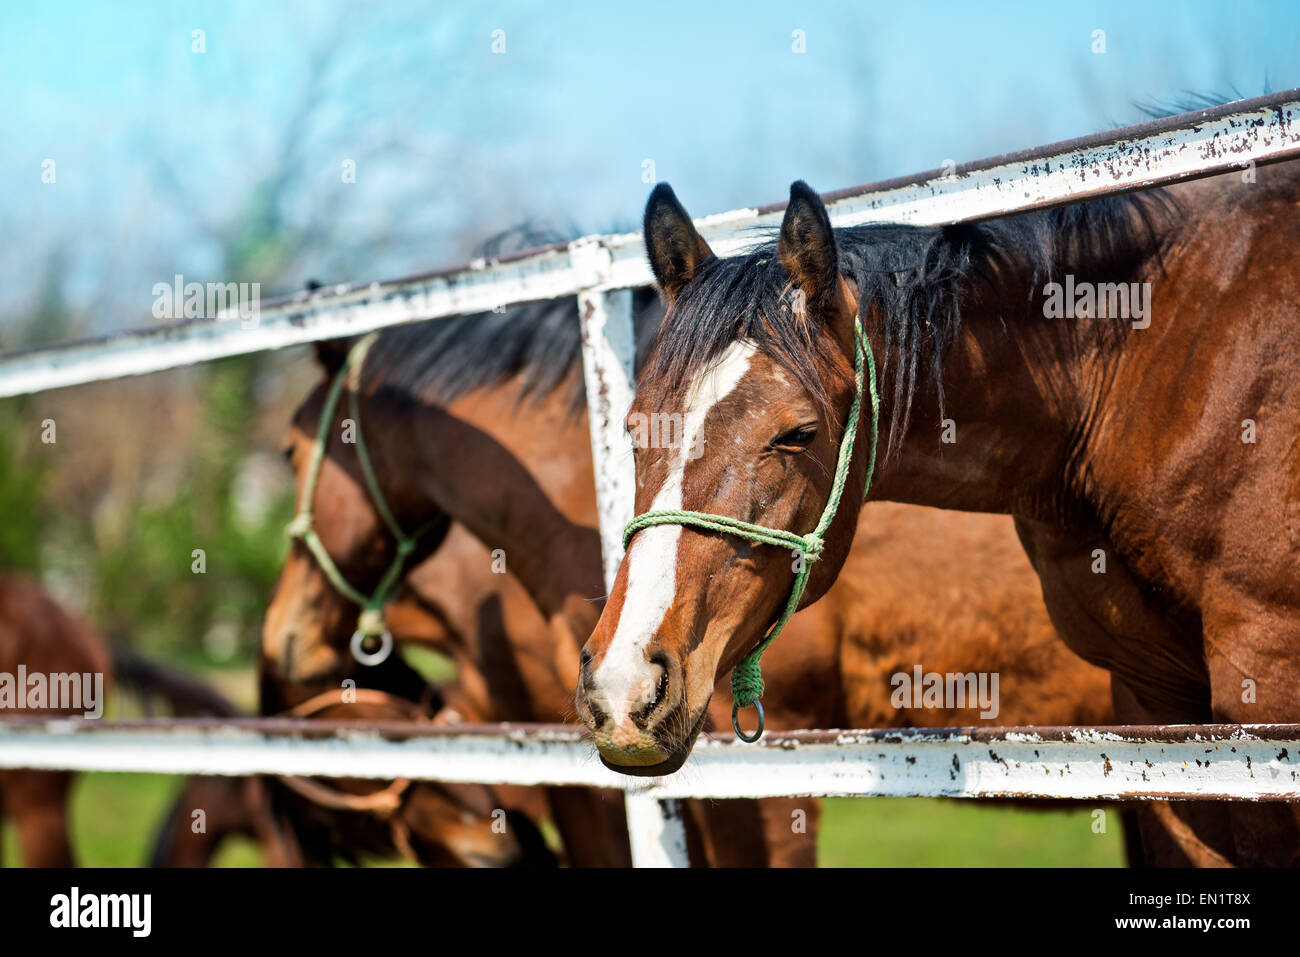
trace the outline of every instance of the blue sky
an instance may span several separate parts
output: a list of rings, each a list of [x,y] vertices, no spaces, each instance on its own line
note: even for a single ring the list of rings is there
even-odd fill
[[[136,325],[148,319],[148,287],[178,271],[194,278],[226,278],[216,235],[236,221],[252,189],[285,154],[287,131],[310,86],[312,56],[333,48],[307,118],[289,139],[294,157],[281,209],[285,220],[316,239],[279,273],[276,281],[361,279],[436,266],[465,257],[479,239],[526,218],[587,232],[635,225],[649,187],[643,171],[648,160],[696,215],[782,198],[795,177],[824,191],[1080,135],[1141,119],[1134,102],[1171,101],[1188,91],[1254,94],[1300,86],[1300,3],[1017,3],[655,3],[651,4],[250,2],[221,3],[10,3],[0,13],[0,178],[0,225],[12,239],[0,273],[0,324],[20,310],[56,249],[66,258],[72,301],[93,307],[96,330]],[[358,182],[340,190],[340,163],[356,160]],[[56,160],[57,183],[41,183],[41,163]],[[492,52],[493,30],[505,30],[505,54]],[[194,29],[203,29],[206,53],[192,52]],[[1095,30],[1105,30],[1105,53],[1093,53]],[[801,31],[806,53],[793,52],[794,31]]]

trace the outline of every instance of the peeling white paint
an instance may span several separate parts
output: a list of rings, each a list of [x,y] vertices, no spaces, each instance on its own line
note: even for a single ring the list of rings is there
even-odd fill
[[[1122,731],[1080,731],[1055,737],[1019,731],[975,737],[964,731],[802,733],[772,734],[756,745],[703,737],[680,773],[650,780],[617,774],[601,765],[579,729],[517,726],[403,727],[395,729],[336,728],[324,737],[307,737],[282,721],[243,721],[237,725],[190,721],[54,722],[0,722],[0,768],[21,768],[238,775],[261,773],[389,779],[396,777],[466,783],[607,787],[636,791],[649,798],[747,798],[781,796],[903,796],[1146,799],[1195,796],[1233,800],[1300,800],[1300,725],[1256,731],[1236,726],[1181,735],[1178,727],[1126,737]]]
[[[562,249],[546,249],[505,262],[496,261],[410,279],[336,287],[332,295],[321,290],[276,303],[263,303],[257,325],[246,330],[238,317],[151,328],[103,341],[69,343],[0,357],[0,397],[189,365],[208,360],[366,332],[410,321],[486,311],[509,304],[576,294],[584,290],[640,287],[652,282],[640,232],[583,238]],[[1117,129],[1099,142],[1083,146],[1045,147],[1014,159],[996,158],[887,188],[864,187],[827,204],[835,226],[887,221],[931,225],[973,220],[1073,201],[1102,193],[1141,188],[1300,155],[1300,94],[1289,93],[1238,103],[1233,113],[1206,121],[1204,110],[1159,123],[1145,132]],[[731,255],[753,242],[753,227],[778,224],[782,213],[746,208],[705,217],[696,223],[717,255]]]
[[[633,375],[635,340],[631,290],[582,292],[578,298],[578,309],[582,330],[582,351],[601,538],[604,581],[607,590],[611,588],[622,557],[622,530],[634,515],[635,477],[632,473],[632,445],[624,427],[634,394]]]

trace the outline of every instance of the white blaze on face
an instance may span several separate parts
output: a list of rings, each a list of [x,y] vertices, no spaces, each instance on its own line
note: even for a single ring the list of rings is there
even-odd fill
[[[656,634],[675,597],[677,551],[682,526],[661,524],[638,531],[623,561],[627,568],[625,595],[615,633],[594,676],[593,690],[597,705],[618,725],[649,700],[660,678],[660,668],[647,662],[645,650]],[[673,457],[666,480],[650,506],[650,510],[681,509],[684,472],[690,450],[699,448],[708,413],[738,385],[745,375],[756,348],[751,341],[739,341],[728,347],[714,364],[688,389],[681,441],[675,447],[662,449],[659,453]]]

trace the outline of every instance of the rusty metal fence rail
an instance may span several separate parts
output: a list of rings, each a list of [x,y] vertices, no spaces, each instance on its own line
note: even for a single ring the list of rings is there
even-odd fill
[[[678,775],[647,785],[608,773],[571,729],[429,732],[396,737],[323,725],[321,734],[240,721],[231,725],[0,725],[0,765],[130,770],[201,771],[183,755],[228,762],[205,773],[282,772],[362,776],[356,763],[385,768],[383,775],[518,784],[520,762],[550,765],[548,783],[597,783],[625,790],[637,864],[683,863],[685,845],[672,801],[685,796],[752,797],[782,794],[927,794],[957,796],[1198,797],[1244,800],[1300,800],[1293,763],[1300,749],[1297,726],[1142,729],[1000,729],[976,732],[814,732],[770,737],[757,749],[706,741]],[[631,289],[651,282],[639,233],[592,237],[403,279],[333,286],[265,303],[252,318],[230,313],[110,336],[0,355],[0,398],[149,372],[430,319],[492,310],[520,302],[577,296],[606,579],[610,582],[621,558],[621,530],[632,515],[631,455],[621,424],[633,392]],[[1300,157],[1300,90],[1291,90],[972,163],[827,194],[828,209],[835,226],[887,221],[934,225],[992,218]],[[706,216],[697,225],[716,253],[727,256],[752,241],[754,228],[779,224],[783,203]]]
[[[0,721],[0,767],[222,775],[279,774],[387,779],[402,778],[497,785],[611,787],[625,792],[634,862],[639,866],[685,863],[685,846],[675,801],[688,798],[728,799],[785,796],[1007,798],[1098,800],[1195,799],[1245,801],[1300,801],[1300,725],[817,731],[771,733],[755,746],[727,737],[703,736],[684,768],[675,775],[653,779],[633,778],[606,770],[579,729],[555,725],[485,725],[438,727],[412,723],[355,724],[281,719],[98,721]]]

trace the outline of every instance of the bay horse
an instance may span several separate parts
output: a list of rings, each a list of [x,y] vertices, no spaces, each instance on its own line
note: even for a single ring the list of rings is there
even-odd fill
[[[379,337],[367,354],[358,395],[367,448],[387,506],[405,529],[428,527],[403,567],[408,572],[442,544],[453,516],[481,540],[502,548],[509,567],[543,615],[547,636],[543,659],[529,673],[523,710],[496,714],[506,720],[572,721],[580,642],[595,623],[603,593],[598,532],[589,524],[596,512],[590,453],[574,462],[570,450],[588,445],[586,423],[576,412],[583,398],[576,307],[572,299],[533,305],[520,325],[516,311],[393,329]],[[352,674],[347,642],[358,622],[358,607],[331,583],[316,557],[297,539],[290,550],[264,623],[263,652],[276,681],[320,689]],[[344,578],[363,591],[372,590],[392,563],[396,544],[366,490],[358,456],[334,428],[311,500],[320,542]],[[788,801],[686,802],[692,858],[718,864],[814,863],[816,806]],[[630,864],[621,794],[554,787],[547,794],[569,861],[583,866]],[[346,359],[352,343],[323,343],[317,352],[327,377],[296,412],[285,451],[298,476],[300,501],[329,384]],[[536,407],[543,432],[512,431],[510,425],[522,404]],[[508,641],[500,634],[475,646],[490,654]],[[793,812],[813,822],[812,832],[790,828]],[[488,660],[477,671],[500,678],[508,673]],[[499,630],[491,608],[480,611],[487,626]],[[338,426],[353,412],[340,409]]]
[[[186,782],[157,832],[150,858],[151,867],[207,867],[225,839],[238,834],[258,842],[267,867],[330,866],[340,860],[356,866],[366,855],[384,857],[401,856],[422,866],[552,868],[558,862],[531,818],[487,786],[398,781],[388,785],[365,780],[332,779],[327,785],[308,779],[254,775],[238,777],[195,776]],[[415,709],[387,694],[378,695],[361,690],[347,704],[335,693],[310,706],[311,718],[357,722],[412,719]],[[204,811],[204,828],[195,830],[192,819],[196,809]]]
[[[393,834],[401,835],[401,849],[420,862],[433,865],[535,867],[554,866],[555,860],[531,820],[490,788],[412,783],[392,816],[341,810],[332,812],[314,807],[294,817],[285,812],[278,781],[259,777],[240,778],[196,777],[186,783],[156,841],[152,859],[153,866],[193,866],[207,862],[222,839],[237,832],[259,840],[269,863],[280,866],[330,862],[335,855],[355,861],[359,853],[393,853]],[[235,706],[207,685],[117,644],[110,648],[93,627],[55,601],[36,580],[24,576],[0,574],[0,675],[15,681],[21,665],[27,677],[58,675],[98,675],[100,696],[93,707],[101,713],[108,688],[137,694],[148,715],[161,703],[175,716],[237,717]],[[26,866],[73,866],[75,861],[68,823],[68,806],[74,771],[0,770],[0,817],[12,819]],[[319,717],[354,720],[407,718],[382,701],[352,705],[334,705],[317,709]],[[86,709],[11,703],[4,688],[0,690],[0,717],[80,717]],[[376,790],[374,783],[339,781],[339,793],[370,794]],[[199,808],[204,812],[204,827],[195,831],[191,814]]]
[[[596,622],[603,596],[589,438],[583,409],[576,307],[569,301],[387,331],[370,347],[360,379],[358,410],[380,489],[404,528],[437,527],[440,515],[457,519],[432,557],[411,556],[404,590],[387,607],[387,626],[399,638],[438,644],[458,661],[460,688],[490,720],[571,721],[580,639]],[[877,524],[898,534],[861,537],[862,561],[884,567],[878,591],[846,581],[832,599],[797,617],[791,627],[802,638],[772,652],[772,727],[894,726],[981,722],[976,708],[927,713],[889,708],[889,677],[920,662],[960,672],[1000,663],[1006,690],[1000,722],[1097,723],[1111,717],[1105,673],[1081,662],[1056,642],[1032,573],[1005,517],[953,515],[882,504],[874,507]],[[365,680],[350,663],[348,644],[358,609],[333,587],[305,547],[291,548],[266,619],[263,646],[269,668],[282,680],[310,685],[346,674]],[[366,490],[354,449],[341,442],[343,420],[335,424],[314,492],[314,517],[323,545],[348,580],[365,592],[392,562],[393,542]],[[326,378],[296,412],[284,450],[302,486],[317,438],[324,393],[341,368],[351,344],[324,344],[317,352]],[[562,813],[556,819],[568,850],[583,836],[608,848],[626,841],[619,802],[612,796],[587,802],[605,814],[608,826],[593,829],[588,812],[567,828]],[[915,538],[951,549],[951,559],[941,570],[918,560],[905,543]],[[790,831],[790,807],[778,813],[761,809],[756,817],[770,825],[772,853]],[[946,587],[929,603],[910,600],[938,570]],[[781,859],[810,864],[809,841]],[[720,703],[713,720],[726,727],[726,706]],[[719,851],[702,850],[700,859],[726,860]],[[600,859],[598,847],[587,849],[581,861]],[[695,845],[729,843],[695,835]]]
[[[111,682],[112,668],[110,653],[95,629],[54,600],[37,581],[26,576],[7,573],[0,576],[0,672],[16,683],[20,665],[28,676],[61,674],[98,676],[99,695],[106,692]],[[67,771],[18,770],[0,770],[0,820],[7,817],[13,822],[27,867],[71,867],[75,862],[69,833],[67,805],[75,773]],[[87,709],[58,707],[48,699],[38,706],[6,702],[0,708],[0,717],[83,717]],[[102,712],[103,700],[101,696],[93,708]]]
[[[1122,723],[1288,722],[1300,719],[1300,443],[1292,411],[1300,407],[1300,344],[1293,313],[1300,296],[1300,163],[1261,170],[1257,185],[1230,174],[981,223],[941,227],[878,225],[833,229],[821,198],[802,182],[793,184],[778,235],[737,257],[716,258],[666,183],[651,192],[644,219],[646,249],[668,311],[638,384],[632,413],[680,413],[700,454],[641,448],[635,454],[637,523],[606,608],[584,651],[578,707],[607,765],[630,772],[670,772],[683,761],[702,725],[717,678],[753,654],[793,592],[791,553],[754,541],[747,523],[801,538],[810,548],[804,605],[825,595],[845,565],[865,498],[1013,515],[1058,633],[1075,652],[1111,672],[1116,713]],[[1152,864],[1300,864],[1300,805],[1154,801],[1140,810],[1144,852]],[[723,531],[699,525],[683,512],[725,517]],[[1120,284],[1134,296],[1130,312],[1113,308]],[[1061,285],[1082,290],[1070,309],[1060,310]],[[877,420],[884,427],[878,458],[872,440]]]
[[[246,801],[268,859],[278,863],[328,865],[338,857],[356,864],[363,853],[383,856],[397,853],[426,866],[451,866],[547,868],[557,863],[534,822],[542,810],[526,789],[415,780],[402,787],[394,804],[367,814],[358,804],[366,795],[380,797],[388,788],[374,781],[335,779],[326,783],[266,778],[265,789],[276,828],[266,828],[260,795],[250,792]],[[323,631],[340,639],[340,648],[317,647],[313,621],[301,619],[284,647],[300,653],[291,676],[268,656],[265,641],[259,655],[259,701],[263,713],[348,721],[425,720],[443,724],[486,719],[473,696],[459,692],[458,684],[471,676],[463,671],[454,682],[434,686],[398,655],[362,669],[348,652],[351,629]],[[275,620],[278,597],[284,593],[286,580],[301,590],[303,583],[292,564],[286,563],[264,627],[264,636]],[[454,561],[455,550],[444,547],[445,529],[438,529],[439,552]],[[291,604],[317,595],[296,590]],[[330,501],[327,495],[314,497],[318,509]],[[319,652],[327,653],[330,664],[322,671]],[[448,694],[457,705],[453,712],[444,706]],[[347,696],[342,693],[349,678],[353,688]],[[280,837],[288,828],[293,837]]]

